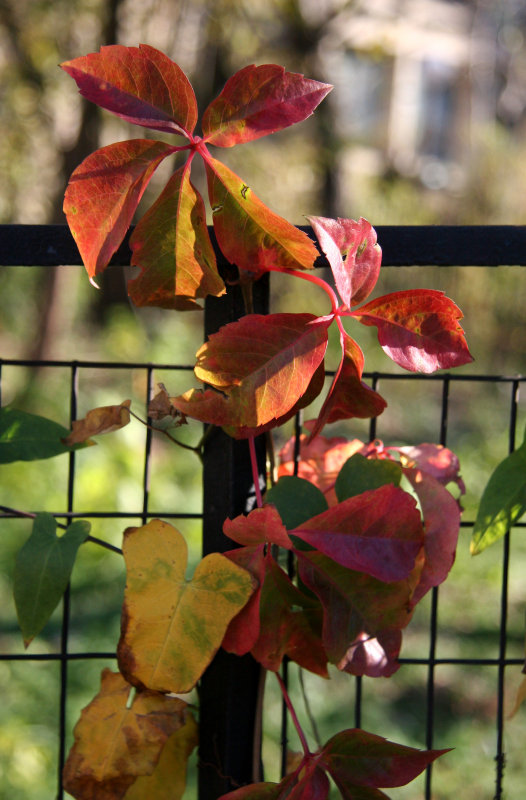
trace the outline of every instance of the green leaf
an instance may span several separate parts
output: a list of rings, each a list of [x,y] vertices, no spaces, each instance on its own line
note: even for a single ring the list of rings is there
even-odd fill
[[[87,539],[91,527],[88,522],[81,520],[73,522],[62,536],[56,537],[56,521],[50,514],[42,513],[35,517],[32,533],[17,555],[14,576],[14,597],[19,622],[26,647],[42,629],[58,604],[68,584],[79,546]]]
[[[471,548],[472,555],[478,554],[502,537],[526,511],[526,434],[521,446],[498,465],[489,480],[481,499],[472,535]]]
[[[399,464],[386,460],[368,459],[357,452],[347,460],[343,466],[336,481],[335,488],[339,502],[355,496],[372,489],[376,489],[384,485],[391,484],[399,486],[402,474],[402,470]]]
[[[319,489],[307,480],[294,476],[284,476],[265,494],[265,501],[272,504],[276,507],[287,530],[291,530],[301,525],[309,519],[327,510],[328,505],[324,495]]]
[[[82,447],[94,444],[93,442],[77,445],[73,447],[66,446],[61,440],[68,436],[70,430],[51,420],[12,408],[6,407],[0,409],[0,464],[49,458]]]

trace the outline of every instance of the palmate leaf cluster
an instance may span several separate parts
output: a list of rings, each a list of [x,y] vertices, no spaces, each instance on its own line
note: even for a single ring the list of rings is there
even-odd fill
[[[190,180],[194,157],[203,159],[216,241],[227,260],[237,267],[248,305],[247,315],[215,332],[198,350],[194,374],[204,387],[172,397],[163,386],[151,405],[150,418],[170,417],[175,427],[190,418],[222,427],[233,437],[247,439],[253,453],[254,437],[279,425],[310,404],[323,390],[329,327],[336,324],[341,347],[340,362],[319,413],[302,439],[298,475],[291,475],[287,448],[282,452],[280,478],[249,513],[224,522],[224,532],[236,545],[227,553],[207,555],[188,579],[185,540],[175,528],[159,519],[125,532],[123,546],[127,577],[118,654],[119,673],[104,673],[100,692],[82,714],[64,773],[65,788],[77,798],[163,798],[169,783],[173,798],[183,791],[186,760],[197,739],[191,709],[172,695],[191,691],[220,647],[239,655],[250,653],[266,669],[277,674],[285,657],[326,678],[329,664],[354,675],[387,676],[397,670],[403,632],[419,599],[446,578],[454,559],[460,519],[459,504],[444,486],[460,479],[455,455],[440,447],[396,448],[328,440],[320,435],[325,425],[342,419],[375,417],[385,409],[385,400],[362,381],[364,354],[343,326],[346,319],[377,328],[380,346],[396,364],[413,371],[431,372],[471,361],[456,305],[440,292],[425,290],[397,292],[370,300],[382,263],[375,230],[366,220],[307,218],[331,269],[336,291],[311,271],[320,253],[312,239],[267,208],[244,181],[210,153],[209,147],[232,147],[278,131],[308,117],[332,88],[274,65],[249,66],[234,75],[201,117],[202,136],[194,134],[199,115],[193,89],[178,65],[152,47],[112,46],[61,65],[76,81],[83,96],[129,122],[177,137],[174,144],[144,138],[111,144],[93,153],[72,173],[63,207],[92,283],[122,242],[153,172],[167,158],[180,153],[187,155],[131,235],[132,264],[141,270],[127,285],[133,303],[192,311],[206,295],[221,297],[226,291],[207,229],[205,201]],[[385,798],[379,788],[406,784],[443,751],[420,752],[356,729],[338,733],[314,754],[299,729],[304,752],[299,765],[278,784],[260,783],[238,789],[233,798],[327,797],[330,775],[344,798]],[[131,420],[128,400],[118,405],[92,410],[66,437],[61,429],[52,432],[49,453],[34,449],[42,419],[25,420],[23,443],[12,410],[6,410],[0,441],[6,460],[47,457],[91,442],[89,437],[120,428]],[[250,284],[271,270],[316,283],[331,303],[328,313],[250,314]],[[71,571],[76,549],[90,532],[84,527],[57,538],[49,518],[38,516],[28,551],[68,555],[46,608],[55,606]],[[27,644],[47,620],[30,616],[36,602],[25,549],[19,555],[16,589],[17,608]],[[283,551],[291,555],[296,571],[294,578],[280,564]],[[283,688],[294,721],[298,721]]]

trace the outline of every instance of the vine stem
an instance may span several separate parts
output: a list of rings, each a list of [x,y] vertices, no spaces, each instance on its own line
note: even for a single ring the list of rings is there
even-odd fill
[[[269,271],[273,271],[288,275],[292,275],[315,284],[323,290],[329,296],[331,303],[331,311],[334,315],[338,316],[339,303],[337,295],[328,283],[315,275],[297,270],[271,266],[265,267]]]
[[[259,471],[257,461],[254,436],[248,437],[250,454],[252,474],[254,482],[255,491],[257,507],[261,508],[263,504],[262,496],[259,481]]]
[[[275,672],[276,677],[280,686],[284,701],[290,714],[292,720],[298,734],[305,756],[308,757],[312,755],[309,748],[305,735],[301,727],[284,682],[279,673]]]

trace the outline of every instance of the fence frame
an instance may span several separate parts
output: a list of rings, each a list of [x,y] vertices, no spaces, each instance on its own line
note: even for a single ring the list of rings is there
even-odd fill
[[[203,677],[200,690],[200,740],[199,800],[214,800],[221,794],[252,780],[257,701],[261,677],[259,667],[249,655],[241,659],[220,651]],[[407,266],[526,266],[526,226],[378,226],[376,230],[383,253],[383,267]],[[207,441],[204,456],[203,554],[229,549],[232,545],[221,532],[223,520],[245,511],[253,489],[246,443],[234,440],[217,430]],[[82,263],[75,243],[66,225],[2,225],[0,229],[0,266],[78,266]],[[459,660],[463,663],[497,663],[499,672],[498,687],[496,766],[496,799],[502,798],[505,755],[503,740],[504,714],[504,674],[506,666],[524,663],[519,659],[506,659],[506,630],[509,533],[504,541],[499,659]],[[65,593],[61,652],[44,657],[27,654],[18,656],[0,655],[0,659],[58,659],[61,664],[60,739],[58,800],[62,799],[61,771],[65,756],[65,714],[67,695],[67,666],[69,660],[82,657],[114,657],[114,654],[69,654],[67,648],[68,620],[68,597]],[[400,659],[400,663],[422,663],[428,665],[426,747],[433,747],[434,668],[438,664],[453,660],[436,659],[437,611],[438,592],[435,588],[432,599],[429,657],[425,659]],[[207,337],[224,324],[238,318],[243,313],[240,287],[230,285],[225,299],[206,299],[204,333]],[[524,377],[486,376],[488,380],[503,380],[512,382],[509,430],[509,450],[514,450],[519,387]],[[71,368],[71,420],[76,416],[76,372],[81,365],[103,366],[102,362],[44,362]],[[457,377],[443,374],[435,378],[443,382],[441,444],[446,442],[449,383]],[[255,309],[257,313],[268,313],[269,285],[267,276],[255,285]],[[130,232],[112,260],[112,265],[127,266],[130,262],[129,238]],[[151,518],[147,501],[149,445],[147,441],[145,465],[143,519]],[[68,494],[68,512],[72,512],[75,456],[71,453]],[[174,365],[120,364],[125,367],[141,366],[148,370],[148,394],[152,388],[152,375],[155,368],[171,369]],[[357,678],[355,725],[359,728],[361,715],[361,680]],[[264,439],[257,446],[261,477],[264,481],[265,455]],[[209,228],[222,273],[230,269],[218,248],[211,228]],[[369,373],[373,386],[378,380],[393,378],[389,373]],[[425,798],[431,800],[431,768],[427,772]],[[26,361],[0,358],[0,365],[31,364]],[[462,380],[481,380],[480,376],[464,376]],[[371,439],[375,434],[375,422],[371,421]],[[327,263],[320,257],[318,265],[323,267]],[[311,228],[303,227],[305,231],[312,236]]]

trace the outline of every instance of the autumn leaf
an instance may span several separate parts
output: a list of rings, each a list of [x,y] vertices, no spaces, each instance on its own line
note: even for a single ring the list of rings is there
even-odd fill
[[[327,344],[327,332],[331,317],[317,318],[309,314],[272,314],[266,316],[251,314],[223,327],[204,344],[197,353],[196,377],[215,388],[211,390],[192,390],[172,400],[173,405],[182,413],[212,424],[239,427],[257,427],[284,416],[307,390],[314,374],[322,362]]]
[[[463,315],[459,308],[440,291],[421,289],[397,292],[377,298],[349,314],[364,325],[377,327],[379,343],[388,356],[396,363],[407,370],[428,373],[441,369],[447,369],[463,365],[473,360],[469,352],[462,328],[457,322]]]
[[[465,494],[465,486],[460,475],[460,466],[458,457],[448,448],[439,444],[423,443],[415,446],[391,447],[387,448],[389,453],[398,453],[402,466],[415,467],[430,475],[445,486],[451,482],[456,483],[461,494]]]
[[[75,169],[70,178],[64,200],[64,210],[70,230],[74,238],[91,281],[104,270],[123,239],[146,187],[160,162],[173,152],[173,148],[165,143],[142,139],[136,139],[109,145],[91,154]]]
[[[209,554],[199,563],[191,580],[186,580],[187,547],[183,537],[174,527],[159,520],[154,520],[140,528],[130,528],[124,534],[123,551],[127,568],[127,575],[121,633],[118,649],[119,668],[132,685],[167,692],[183,693],[191,690],[219,648],[229,622],[247,602],[256,586],[250,574],[219,553]]]
[[[129,399],[124,401],[119,405],[101,407],[90,410],[84,418],[80,420],[73,421],[71,433],[63,439],[64,444],[70,446],[74,444],[86,442],[92,436],[107,433],[120,429],[128,424],[130,420],[130,409],[131,402]]]
[[[326,256],[334,276],[336,287],[344,305],[348,309],[367,298],[376,284],[380,272],[382,252],[377,242],[376,233],[368,221],[362,218],[358,221],[339,218],[335,220],[327,217],[307,217]]]
[[[180,699],[149,691],[137,692],[129,705],[131,687],[120,674],[106,669],[102,672],[100,692],[83,710],[74,730],[74,742],[65,765],[63,776],[65,790],[78,800],[117,800],[128,796],[127,791],[139,776],[152,775],[158,763],[166,743],[176,732],[184,731],[183,738],[191,738],[195,726],[185,702]]]
[[[157,394],[152,399],[148,405],[148,416],[153,420],[158,421],[168,417],[175,418],[179,418],[176,424],[181,425],[186,424],[186,418],[177,411],[172,404],[168,392],[163,384],[159,382]]]
[[[387,405],[386,401],[376,392],[367,386],[361,379],[363,371],[364,359],[363,354],[358,344],[343,331],[339,331],[342,349],[342,359],[334,377],[329,391],[310,434],[310,440],[314,439],[321,431],[324,425],[344,419],[355,418],[369,418],[378,416],[383,412]]]
[[[249,572],[253,577],[256,584],[256,588],[246,605],[233,617],[228,626],[221,646],[228,652],[241,656],[249,652],[255,644],[259,636],[260,628],[260,610],[261,588],[264,582],[267,566],[267,558],[265,554],[265,545],[244,546],[234,550],[227,551],[223,554],[235,564]]]
[[[248,273],[252,279],[258,279],[270,266],[288,269],[311,269],[319,254],[314,244],[307,235],[270,210],[252,191],[246,183],[227,167],[207,154],[205,161],[210,202],[212,209],[214,229],[220,249],[228,261],[237,266],[240,271]]]
[[[265,502],[276,506],[281,519],[287,530],[292,530],[313,517],[328,509],[328,505],[324,495],[313,483],[294,475],[282,475],[274,486],[267,490],[265,497]]]
[[[178,65],[161,52],[150,46],[128,47],[119,45],[101,47],[100,53],[93,53],[62,63],[61,67],[75,80],[82,96],[131,123],[165,132],[190,136],[197,121],[197,105],[193,90],[187,78]]]
[[[273,64],[259,66],[251,65],[239,71],[229,79],[221,93],[205,110],[202,123],[204,139],[207,144],[225,147],[252,140],[275,132],[307,118],[333,87],[313,80],[306,79],[303,75],[286,72],[284,68]]]
[[[223,525],[223,531],[225,535],[242,545],[268,544],[274,544],[287,549],[291,548],[292,544],[277,510],[271,506],[256,508],[247,515],[240,515],[231,520],[227,519]]]
[[[348,499],[309,520],[290,532],[290,536],[296,536],[345,567],[366,573],[383,581],[390,582],[405,579],[414,567],[415,559],[423,543],[424,534],[419,513],[414,500],[407,492],[389,484]]]
[[[56,533],[57,525],[51,514],[42,513],[37,515],[34,521],[31,535],[18,552],[15,565],[13,590],[18,619],[26,648],[45,625],[61,599],[68,584],[79,547],[88,537],[91,523],[81,520],[73,521],[59,538]]]
[[[182,300],[188,302],[209,295],[219,296],[225,293],[225,286],[218,273],[214,250],[208,234],[205,207],[201,196],[190,181],[190,161],[173,174],[159,198],[138,223],[130,239],[132,254],[131,265],[141,267],[141,274],[128,283],[128,292],[134,304],[138,306],[152,305],[167,308],[178,307]]]

